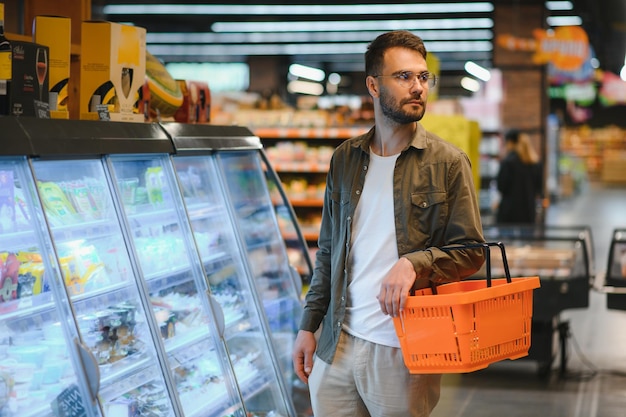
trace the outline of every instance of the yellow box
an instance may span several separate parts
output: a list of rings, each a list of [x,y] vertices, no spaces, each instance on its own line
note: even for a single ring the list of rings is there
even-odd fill
[[[49,81],[49,100],[50,118],[69,119],[68,102],[69,98],[68,91],[68,85],[70,74],[71,32],[71,19],[66,17],[56,16],[36,16],[33,21],[33,42],[49,47],[48,67]]]
[[[95,120],[102,118],[106,111],[102,111],[104,104],[108,110],[109,120],[120,121],[143,122],[145,118],[138,108],[140,90],[145,81],[146,43],[146,28],[104,21],[83,21],[81,27],[80,108],[79,115],[80,119]]]

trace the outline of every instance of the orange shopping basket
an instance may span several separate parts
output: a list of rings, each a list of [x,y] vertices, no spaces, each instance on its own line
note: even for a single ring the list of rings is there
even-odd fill
[[[533,290],[540,286],[539,277],[511,278],[503,243],[498,242],[451,247],[443,250],[481,248],[486,251],[486,279],[474,279],[444,284],[436,287],[416,291],[414,295],[409,296],[404,309],[399,316],[394,318],[394,324],[400,343],[405,363],[411,374],[441,373],[466,373],[485,368],[492,363],[507,359],[515,359],[526,356],[530,347]],[[501,252],[506,278],[492,279],[491,272],[490,246],[498,246]]]

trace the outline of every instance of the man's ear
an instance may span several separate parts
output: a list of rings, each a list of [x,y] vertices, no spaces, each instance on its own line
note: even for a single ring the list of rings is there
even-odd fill
[[[372,76],[367,76],[365,82],[366,82],[366,86],[370,95],[374,98],[377,98],[379,95],[379,88],[378,83],[376,78]]]

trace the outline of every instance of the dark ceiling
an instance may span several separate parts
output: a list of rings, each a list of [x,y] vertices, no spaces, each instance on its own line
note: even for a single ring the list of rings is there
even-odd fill
[[[338,21],[359,19],[359,15],[343,15],[321,16],[312,12],[308,15],[288,16],[290,15],[256,16],[252,17],[247,14],[222,16],[217,15],[108,15],[104,13],[104,6],[118,4],[146,4],[153,5],[178,3],[170,0],[93,0],[92,5],[93,18],[122,22],[129,22],[146,28],[149,35],[161,32],[172,32],[195,33],[211,32],[211,26],[215,21],[246,22],[251,20],[260,21],[275,21],[280,22],[329,20]],[[583,17],[583,26],[587,32],[602,69],[618,73],[624,64],[624,56],[626,52],[626,0],[572,0],[575,9],[570,13]],[[491,52],[470,53],[453,50],[436,53],[441,62],[442,83],[439,90],[442,95],[459,95],[468,93],[458,87],[461,76],[464,74],[463,65],[465,61],[472,60],[487,67],[491,67]],[[301,49],[284,58],[293,62],[321,66],[328,71],[345,72],[358,72],[362,70],[362,55],[364,39],[355,39],[355,47],[353,53],[329,55],[299,54],[300,50],[305,51],[309,46],[302,42]],[[190,48],[190,53],[185,56],[173,56],[166,53],[156,53],[152,51],[149,38],[149,50],[167,63],[173,60],[224,62],[235,61],[241,62],[245,57],[203,54],[199,49]],[[328,0],[289,2],[272,0],[260,1],[242,1],[234,2],[216,1],[184,0],[184,4],[238,4],[250,6],[254,4],[303,5],[338,4],[337,1]],[[369,3],[386,4],[404,4],[409,7],[425,3],[455,3],[451,0],[403,1],[386,2],[378,0],[372,0],[355,3],[340,0],[339,4],[348,4],[360,5]],[[493,4],[545,4],[540,0],[493,0]],[[454,16],[461,17],[468,15],[475,18],[486,17],[493,18],[492,13],[480,12]],[[373,21],[379,19],[393,19],[394,15],[374,16],[367,17]],[[445,16],[434,13],[425,17],[440,18]],[[178,54],[184,48],[176,45]],[[233,43],[230,48],[235,49],[237,44]],[[375,32],[370,32],[373,39]]]
[[[572,0],[576,10],[583,20],[583,26],[587,32],[588,36],[603,69],[619,74],[620,70],[625,65],[626,45],[626,0]]]

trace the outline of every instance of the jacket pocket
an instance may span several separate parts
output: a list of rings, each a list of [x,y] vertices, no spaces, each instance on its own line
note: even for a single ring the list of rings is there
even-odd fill
[[[431,238],[436,235],[439,228],[443,227],[448,210],[445,192],[419,192],[411,194],[411,205],[412,217],[411,226],[416,228],[416,231]]]

